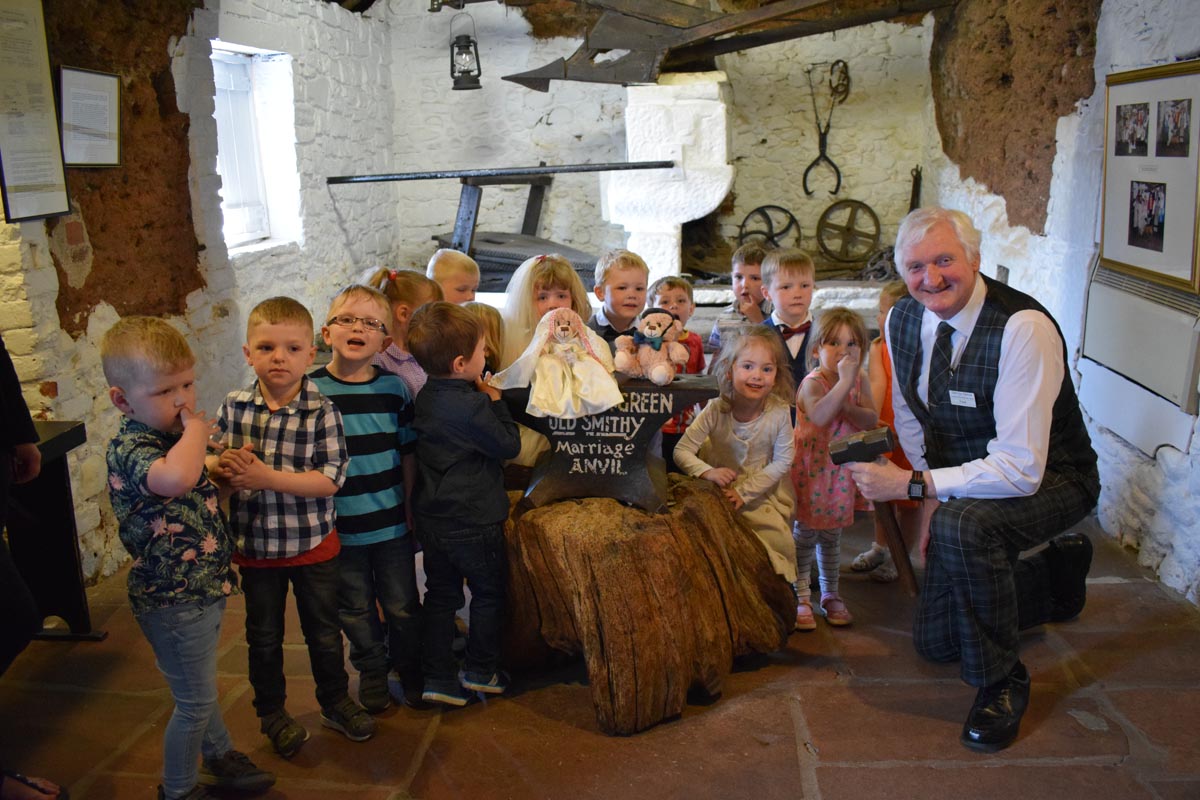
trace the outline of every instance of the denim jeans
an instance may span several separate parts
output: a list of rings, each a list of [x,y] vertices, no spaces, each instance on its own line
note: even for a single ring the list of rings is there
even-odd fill
[[[285,707],[286,685],[283,667],[284,622],[289,581],[293,588],[302,629],[316,686],[316,697],[322,708],[333,706],[348,696],[348,677],[344,667],[342,635],[338,614],[339,558],[334,558],[317,564],[264,568],[244,567],[240,569],[246,602],[246,638],[249,654],[249,678],[254,691],[254,706],[259,717],[265,717]]]
[[[406,682],[420,677],[421,611],[415,576],[415,558],[411,536],[359,546],[343,546],[339,556],[341,578],[338,603],[341,625],[350,643],[349,654],[351,662],[360,673],[385,673],[391,665]],[[377,602],[383,613],[383,622],[379,617]]]
[[[162,786],[167,797],[181,797],[197,785],[199,757],[216,758],[232,749],[232,742],[224,723],[218,701],[217,672],[217,647],[226,599],[190,603],[145,611],[135,617],[154,651],[158,667],[167,681],[176,706],[165,730]]]
[[[427,589],[424,601],[425,626],[423,663],[426,680],[434,682],[456,681],[457,672],[452,646],[455,630],[454,613],[464,605],[463,579],[471,590],[469,632],[464,670],[489,675],[497,669],[506,591],[506,547],[501,524],[442,532],[419,531],[422,544]]]

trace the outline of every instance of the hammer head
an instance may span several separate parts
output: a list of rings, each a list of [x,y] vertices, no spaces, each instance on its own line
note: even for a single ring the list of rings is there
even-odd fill
[[[891,431],[886,425],[872,430],[859,432],[841,437],[830,442],[829,449],[830,458],[833,464],[838,465],[853,462],[868,462],[888,453],[895,447]]]

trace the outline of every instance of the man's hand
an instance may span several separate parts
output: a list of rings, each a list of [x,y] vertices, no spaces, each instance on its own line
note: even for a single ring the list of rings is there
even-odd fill
[[[746,317],[748,321],[757,324],[761,324],[766,317],[762,312],[760,304],[756,302],[750,297],[749,293],[744,292],[738,296],[737,306],[739,313]]]
[[[737,472],[730,468],[713,468],[706,471],[700,475],[701,478],[712,482],[723,488],[727,488],[737,478]]]
[[[36,443],[23,443],[13,446],[12,465],[12,472],[13,482],[17,484],[25,483],[34,479],[40,474],[41,464],[41,454]]]
[[[872,501],[882,501],[907,499],[908,485],[912,472],[901,468],[885,458],[881,457],[872,462],[850,463],[846,465],[849,469],[852,477],[863,496]]]

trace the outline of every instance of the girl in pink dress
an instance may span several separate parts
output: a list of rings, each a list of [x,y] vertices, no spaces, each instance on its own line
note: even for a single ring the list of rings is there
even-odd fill
[[[857,490],[846,467],[832,465],[828,451],[829,441],[846,434],[874,427],[877,422],[869,382],[862,378],[862,357],[867,345],[866,329],[860,317],[850,309],[838,307],[823,312],[813,336],[813,355],[819,365],[802,380],[796,399],[797,410],[794,437],[796,455],[791,474],[797,500],[793,533],[797,564],[797,630],[814,630],[816,625],[811,604],[810,573],[816,552],[821,590],[820,606],[830,626],[850,625],[853,618],[838,594],[841,532],[844,527],[853,523]]]

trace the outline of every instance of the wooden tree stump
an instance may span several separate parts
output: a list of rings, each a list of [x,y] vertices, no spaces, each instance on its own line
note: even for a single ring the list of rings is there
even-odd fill
[[[632,734],[682,712],[690,687],[717,695],[736,655],[771,652],[783,646],[794,622],[794,597],[788,583],[773,571],[764,547],[710,482],[672,476],[672,502],[666,514],[650,514],[603,497],[564,501],[521,513],[516,509],[506,529],[510,567],[510,624],[505,645],[513,667],[534,666],[556,651],[584,655],[599,727],[609,734]]]

